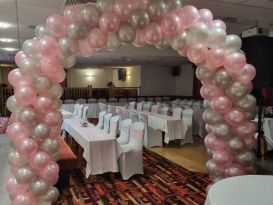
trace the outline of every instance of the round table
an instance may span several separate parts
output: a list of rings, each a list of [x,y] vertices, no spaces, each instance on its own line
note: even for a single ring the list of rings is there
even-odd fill
[[[241,176],[228,178],[220,181],[214,184],[210,189],[208,193],[205,205],[273,205],[273,196],[272,192],[273,188],[273,176],[265,175],[247,175],[245,176]]]

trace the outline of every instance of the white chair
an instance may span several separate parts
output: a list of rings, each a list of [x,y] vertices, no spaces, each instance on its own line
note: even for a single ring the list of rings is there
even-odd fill
[[[109,98],[108,102],[112,102],[113,103],[118,102],[118,99],[116,98]]]
[[[77,117],[78,109],[78,108],[80,104],[78,104],[78,103],[74,105],[73,116],[76,117]]]
[[[118,139],[117,140],[120,145],[128,144],[129,140],[129,132],[130,128],[129,130],[131,123],[132,125],[132,121],[131,119],[128,119],[121,121],[120,126],[120,135]]]
[[[97,103],[97,100],[94,98],[90,98],[86,101],[89,103]]]
[[[129,119],[130,117],[130,111],[124,108],[123,107],[121,111],[122,115],[122,120]]]
[[[135,104],[137,103],[133,102],[130,102],[128,108],[129,109],[135,109]]]
[[[65,101],[64,99],[64,104],[75,104],[75,100],[71,99],[66,99]]]
[[[177,108],[173,109],[173,117],[180,119],[182,119],[182,108]]]
[[[103,130],[105,133],[109,133],[110,124],[110,120],[112,116],[112,113],[108,113],[104,115]]]
[[[110,121],[110,130],[109,134],[110,136],[115,138],[117,137],[118,125],[119,120],[119,116],[115,116],[111,118]]]
[[[98,102],[106,102],[108,101],[104,98],[100,98],[99,97]]]
[[[127,103],[127,99],[125,98],[119,98],[119,102],[125,103],[126,101]]]
[[[86,104],[86,99],[80,98],[76,100],[76,103],[85,104]]]
[[[182,126],[185,131],[184,133],[185,133],[184,139],[182,139],[180,144],[182,145],[187,144],[192,144],[193,142],[193,129],[192,122],[193,110],[191,109],[183,109],[182,112],[182,116],[183,120],[182,122]]]
[[[163,102],[170,102],[170,97],[163,97]]]
[[[79,105],[77,111],[78,109],[77,114],[77,118],[82,119],[83,111],[83,105]]]
[[[83,109],[82,119],[85,120],[87,120],[87,115],[89,107],[88,106],[84,106]]]
[[[147,102],[143,104],[143,111],[145,111],[150,112],[152,104],[152,102]]]
[[[106,111],[103,111],[99,113],[99,121],[97,125],[96,124],[96,128],[101,129],[103,129],[104,119],[104,117],[106,113]]]
[[[162,107],[169,107],[169,104],[165,103],[162,103]]]
[[[152,97],[147,97],[146,100],[152,102],[154,102],[154,98]]]
[[[161,110],[161,114],[165,115],[169,115],[169,112],[170,108],[168,107],[163,107]]]
[[[119,165],[119,169],[122,176],[123,180],[126,180],[135,174],[142,174],[144,173],[143,168],[143,145],[144,127],[143,123],[138,122],[134,123],[130,126],[130,134],[129,143],[124,145],[121,145],[121,153],[118,161]]]
[[[139,122],[139,117],[137,112],[130,110],[129,113],[130,118],[129,116],[130,120],[131,119],[133,123],[135,122]]]
[[[159,105],[152,105],[151,108],[151,112],[157,114],[159,113]]]
[[[145,99],[142,97],[140,97],[136,100],[139,102],[145,102]]]
[[[147,148],[154,147],[152,146],[157,146],[162,147],[162,131],[160,130],[156,130],[148,126],[148,118],[147,116],[140,113],[139,114],[139,121],[143,123],[144,125],[144,140],[143,145]]]
[[[142,111],[143,109],[143,105],[144,103],[143,102],[139,102],[138,104],[137,102],[137,111]]]
[[[109,106],[103,103],[99,102],[98,105],[99,103],[99,108],[100,112],[105,111],[107,111],[108,107]]]
[[[136,98],[130,97],[129,99],[128,97],[128,102],[136,102]]]
[[[160,97],[156,97],[155,100],[155,102],[162,102],[162,98]]]

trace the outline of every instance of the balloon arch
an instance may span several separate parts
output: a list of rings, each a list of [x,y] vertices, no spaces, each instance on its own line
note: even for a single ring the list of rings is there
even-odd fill
[[[8,127],[7,132],[13,149],[8,158],[11,176],[6,183],[6,188],[10,195],[14,205],[29,205],[51,203],[58,199],[59,192],[54,186],[58,179],[59,166],[55,162],[58,158],[58,142],[56,138],[61,132],[62,113],[58,111],[62,103],[60,99],[64,89],[58,84],[66,78],[64,67],[72,67],[76,60],[75,55],[79,54],[88,58],[101,49],[116,50],[123,43],[131,43],[138,48],[147,45],[155,45],[159,50],[170,46],[197,66],[196,74],[203,84],[200,92],[203,98],[206,109],[203,116],[208,134],[204,141],[211,159],[207,162],[206,167],[213,183],[223,178],[255,172],[254,162],[255,158],[252,149],[256,142],[254,136],[256,128],[250,120],[255,112],[256,99],[250,93],[252,89],[251,80],[256,76],[255,68],[246,62],[245,54],[240,50],[242,44],[241,39],[235,35],[227,35],[225,23],[220,20],[213,20],[213,14],[207,9],[197,10],[194,6],[188,5],[182,7],[182,0],[98,0],[96,4],[90,3],[70,6],[65,9],[63,15],[55,14],[48,16],[45,25],[38,25],[35,30],[36,37],[23,43],[22,50],[16,54],[15,61],[19,68],[12,70],[8,76],[8,80],[15,90],[14,95],[7,100],[7,107],[12,112],[11,116],[12,124]]]

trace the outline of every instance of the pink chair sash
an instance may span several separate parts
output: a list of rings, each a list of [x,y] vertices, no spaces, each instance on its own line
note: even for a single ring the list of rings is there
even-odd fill
[[[142,107],[143,107],[142,103],[138,103],[140,104],[137,104],[137,111],[142,111]]]
[[[144,134],[145,133],[141,130],[135,129],[131,129],[130,132],[130,136],[134,136],[142,138]]]
[[[117,127],[117,123],[114,123],[110,125],[111,130],[112,129],[116,129]]]
[[[158,113],[158,108],[152,108],[151,111],[153,113]]]
[[[178,118],[180,119],[181,117],[181,113],[183,112],[179,111],[174,111],[173,113],[173,117]]]

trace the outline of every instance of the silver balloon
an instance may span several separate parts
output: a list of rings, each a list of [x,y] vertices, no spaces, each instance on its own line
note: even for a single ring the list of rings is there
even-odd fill
[[[57,188],[55,187],[50,187],[46,193],[40,197],[38,198],[41,200],[46,202],[50,202],[52,203],[58,200],[59,194],[59,192]]]
[[[24,54],[28,57],[41,59],[43,57],[38,53],[36,47],[37,49],[37,43],[40,42],[36,39],[31,39],[24,41],[24,42],[22,46],[22,50]]]
[[[205,23],[201,22],[197,22],[189,29],[188,34],[188,44],[206,44],[208,40],[209,33],[209,29],[208,27]]]
[[[52,82],[47,76],[43,75],[37,75],[33,80],[33,86],[39,94],[40,93],[44,93],[48,91],[52,86]]]
[[[216,176],[224,176],[224,170],[223,168],[218,166],[213,160],[209,160],[206,164],[206,169],[209,174]]]
[[[62,54],[62,55],[66,56],[70,56],[76,54],[78,50],[78,46],[77,42],[68,37],[64,37],[60,39],[59,38],[58,45],[59,43],[59,48]]]
[[[208,100],[204,100],[203,104],[204,108],[209,109],[207,108],[211,108],[211,104]]]
[[[252,95],[248,94],[247,96],[239,100],[234,102],[235,106],[236,106],[246,111],[253,111],[251,110],[255,109],[256,105],[257,101],[256,103],[256,98]]]
[[[207,149],[207,153],[209,158],[212,158],[213,154],[213,151],[209,149]]]
[[[45,25],[40,24],[36,26],[35,31],[35,36],[39,38],[44,37],[42,36],[48,35],[48,33]]]
[[[98,8],[101,12],[110,11],[112,10],[114,2],[112,1],[114,0],[97,0],[97,6]]]
[[[17,101],[14,95],[13,95],[9,97],[6,102],[6,105],[9,111],[14,112],[23,107],[17,102]]]
[[[208,47],[210,48],[214,48],[219,47],[224,45],[226,38],[226,31],[220,28],[211,28],[209,32],[208,43]]]
[[[59,160],[60,158],[60,154],[58,150],[57,152],[50,155],[51,159],[55,161]]]
[[[240,49],[242,45],[242,41],[240,37],[236,35],[231,34],[233,35],[228,35],[226,38],[225,44],[225,48],[227,51],[228,52],[233,52],[240,51]]]
[[[241,151],[245,150],[246,146],[245,141],[242,139],[235,137],[233,138],[231,138],[228,142],[228,148],[233,152],[243,152]]]
[[[213,125],[217,123],[223,122],[224,120],[224,116],[213,111],[214,110],[208,109],[204,111],[203,116],[203,120],[207,123],[211,125]]]
[[[29,167],[27,166],[19,168],[15,174],[15,177],[18,183],[23,184],[29,184],[35,181],[36,177],[37,177],[35,171]]]
[[[29,76],[33,76],[32,77],[36,76],[41,73],[41,68],[40,61],[37,59],[31,58],[28,58],[24,59],[21,63],[21,64],[19,68],[22,74]]]
[[[106,48],[108,50],[113,51],[119,48],[120,48],[121,44],[121,43],[118,38],[116,33],[108,33],[107,39],[107,43]]]
[[[247,86],[239,82],[234,82],[230,85],[231,86],[227,88],[225,92],[228,96],[234,100],[238,100],[245,97],[248,93],[248,91],[249,91]]]
[[[33,130],[32,136],[36,141],[41,142],[48,138],[50,134],[50,128],[46,125],[48,124],[43,123],[39,123],[41,124],[36,125],[34,129]]]
[[[152,1],[148,7],[148,13],[151,19],[151,20],[156,21],[160,21],[167,12],[167,5],[166,5],[164,0],[152,0]]]
[[[224,88],[224,89],[230,86],[233,80],[232,76],[225,70],[223,69],[221,69],[217,71],[213,78],[213,82],[217,87]]]
[[[48,138],[40,145],[40,149],[48,153],[49,155],[57,152],[59,148],[59,144],[57,139],[49,138]]]
[[[131,15],[129,18],[129,23],[133,28],[137,29],[141,29],[145,27],[145,26],[149,24],[150,20],[150,18],[148,14],[145,10],[135,10]]]
[[[119,29],[118,32],[118,38],[121,42],[126,43],[128,44],[133,42],[135,40],[136,34],[133,28],[128,24],[122,24]]]
[[[249,111],[245,111],[245,113],[246,119],[250,120],[254,120],[256,116],[256,110],[254,107],[254,109]]]
[[[12,151],[9,155],[8,158],[8,162],[10,166],[16,167],[18,168],[26,166],[28,163],[27,159],[22,156],[16,151]]]
[[[235,156],[235,161],[240,164],[244,166],[250,166],[254,164],[255,162],[255,158],[256,160],[254,153],[251,151],[246,151],[241,153],[240,153]]]
[[[39,179],[37,180],[30,185],[30,189],[32,193],[36,196],[40,196],[46,194],[49,188],[49,187],[48,183],[45,180]]]
[[[74,40],[81,40],[86,38],[88,30],[86,26],[82,23],[78,22],[74,22],[70,24],[69,23],[68,29],[68,33],[70,38]]]
[[[214,75],[216,71],[217,70],[211,69],[209,69],[202,65],[199,65],[196,70],[196,75],[198,79],[202,81],[206,81],[211,80]]]
[[[160,42],[155,45],[155,47],[161,50],[162,50],[166,49],[170,47],[170,41],[168,37],[167,36],[163,36],[160,41]]]
[[[63,88],[62,86],[58,84],[54,84],[48,91],[48,94],[52,97],[56,99],[62,98],[61,97],[62,95],[64,91],[63,92]]]
[[[97,27],[98,26],[98,22],[101,14],[100,13],[100,12],[96,6],[94,5],[84,5],[86,6],[82,7],[81,12],[81,16],[84,22],[91,28]]]
[[[217,137],[221,139],[229,139],[231,136],[231,128],[225,123],[218,123],[213,125],[212,133]]]
[[[76,57],[73,55],[69,56],[65,56],[61,55],[59,57],[62,62],[62,63],[65,68],[69,68],[73,67],[76,63]]]
[[[182,7],[182,0],[165,0],[165,3],[168,11],[175,11]]]
[[[62,100],[58,99],[56,99],[53,103],[51,109],[55,110],[59,110],[61,107],[63,103]]]
[[[185,30],[181,30],[179,33],[171,37],[170,42],[170,43],[172,47],[173,48],[178,51],[182,50],[186,50],[187,48],[187,41],[188,35],[186,31]]]
[[[39,117],[37,112],[33,108],[27,107],[23,108],[22,109],[19,113],[18,116],[18,121],[22,123],[26,126],[28,127],[32,127],[36,125],[38,122]]]

